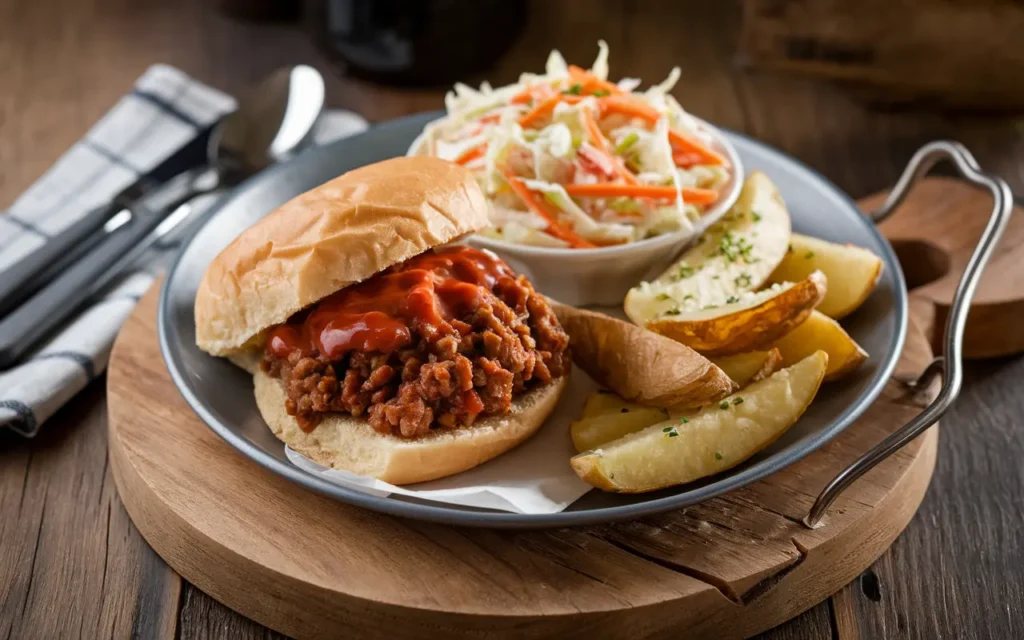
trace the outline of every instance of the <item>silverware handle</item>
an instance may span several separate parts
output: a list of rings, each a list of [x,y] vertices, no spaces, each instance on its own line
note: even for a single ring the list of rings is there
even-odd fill
[[[51,238],[42,246],[27,255],[5,270],[3,278],[0,282],[0,315],[6,313],[16,306],[33,288],[38,286],[37,277],[87,238],[102,228],[107,221],[128,205],[122,200],[115,200],[91,210],[75,222]]]
[[[144,251],[147,245],[143,242],[157,228],[170,212],[197,195],[207,192],[216,186],[216,170],[203,167],[184,172],[158,187],[131,208],[132,219],[112,232],[92,251],[76,262],[0,321],[0,370],[12,366],[87,301],[108,284]]]
[[[983,172],[970,152],[962,144],[952,141],[934,141],[920,148],[911,159],[896,185],[880,208],[868,215],[877,223],[886,219],[900,206],[917,180],[924,176],[941,160],[950,160],[963,178],[973,184],[987,189],[993,196],[993,207],[989,221],[958,283],[944,330],[943,353],[932,362],[918,378],[916,385],[924,385],[941,374],[942,383],[937,397],[918,415],[880,442],[835,476],[820,493],[804,520],[806,526],[813,527],[817,525],[828,508],[843,491],[864,474],[938,421],[954,402],[962,386],[963,370],[962,343],[970,304],[984,269],[1008,223],[1012,212],[1013,195],[1008,185],[1000,178]]]

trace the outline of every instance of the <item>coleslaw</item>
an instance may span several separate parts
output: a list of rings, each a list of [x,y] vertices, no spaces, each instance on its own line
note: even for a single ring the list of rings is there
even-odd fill
[[[568,64],[557,50],[551,52],[543,74],[523,73],[517,83],[495,89],[485,82],[478,90],[459,83],[445,98],[447,116],[427,127],[415,153],[433,155],[472,169],[489,201],[492,227],[483,234],[508,242],[547,247],[591,248],[634,242],[671,232],[689,230],[732,177],[728,160],[713,148],[712,133],[684,110],[670,93],[680,77],[679,67],[673,69],[665,81],[640,92],[638,79],[625,78],[616,83],[608,81],[608,46],[599,40],[599,55],[589,70]]]

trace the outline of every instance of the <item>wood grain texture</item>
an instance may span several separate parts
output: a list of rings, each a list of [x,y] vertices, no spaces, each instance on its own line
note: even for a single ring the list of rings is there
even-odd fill
[[[694,113],[758,138],[799,158],[856,197],[891,186],[914,149],[932,138],[955,138],[970,148],[984,168],[1005,177],[1016,192],[1024,191],[1024,139],[1013,118],[954,117],[922,111],[867,110],[833,87],[805,79],[739,72],[731,64],[739,18],[738,3],[571,0],[553,3],[536,0],[533,18],[519,42],[488,76],[503,82],[514,78],[522,68],[540,68],[548,47],[559,46],[571,60],[586,62],[594,55],[596,38],[603,37],[612,45],[612,73],[659,80],[673,63],[682,66],[684,80],[674,94]],[[125,0],[12,0],[0,4],[0,208],[4,208],[95,122],[151,63],[167,62],[232,93],[278,65],[306,61],[327,75],[329,105],[354,109],[375,121],[441,106],[441,91],[397,91],[346,78],[293,27],[236,23],[215,13],[215,3],[196,0],[133,2]],[[1019,619],[1010,614],[1024,608],[1024,568],[1016,514],[1022,513],[1024,441],[1015,437],[1024,403],[1018,391],[1024,360],[999,360],[969,365],[964,391],[941,440],[936,478],[917,517],[874,570],[884,599],[876,601],[864,595],[860,579],[845,589],[853,595],[862,637],[977,638],[1022,637]],[[71,512],[80,495],[111,479],[96,472],[81,475],[82,484],[48,481],[81,468],[76,458],[84,445],[105,448],[102,382],[95,382],[90,390],[47,424],[41,437],[27,443],[5,435],[0,442],[0,638],[58,636],[59,625],[102,607],[99,637],[159,637],[173,637],[135,619],[163,621],[179,607],[153,595],[179,580],[145,545],[114,497],[112,513],[117,545],[111,553],[96,543],[74,556],[59,550],[47,567],[71,579],[109,567],[103,593],[69,588],[27,597],[36,549],[60,526],[81,530],[104,525],[90,510],[76,509],[72,518],[40,518],[46,508]],[[181,583],[182,603],[178,637],[265,638],[266,630],[241,618],[187,583]],[[821,621],[831,613],[826,602],[765,636],[809,639],[829,636]],[[48,464],[35,470],[36,455]]]
[[[243,459],[201,423],[176,394],[160,356],[156,336],[156,286],[142,300],[115,343],[108,378],[111,465],[122,500],[149,543],[180,573],[218,600],[272,628],[301,637],[327,637],[351,634],[377,638],[418,637],[442,627],[451,638],[492,634],[525,637],[659,637],[682,631],[696,637],[740,638],[765,630],[818,603],[843,585],[881,554],[909,521],[926,490],[934,464],[937,435],[935,429],[893,456],[842,496],[821,528],[808,530],[799,523],[818,490],[835,472],[920,410],[922,399],[909,397],[894,382],[862,418],[814,455],[751,486],[685,509],[615,525],[533,532],[508,532],[451,528],[382,516],[319,497]],[[932,358],[922,335],[914,334],[899,369],[917,372]]]
[[[141,538],[121,504],[107,467],[106,410],[103,384],[98,380],[55,417],[67,426],[63,429],[48,429],[30,444],[5,433],[0,478],[0,576],[0,636],[7,638],[62,637],[171,637],[175,630],[181,581]]]
[[[907,271],[907,278],[914,289],[913,295],[932,304],[935,309],[925,330],[934,346],[938,347],[957,284],[990,217],[993,199],[987,192],[954,178],[931,177],[915,186],[915,197],[904,204],[899,211],[879,226],[891,241]],[[964,353],[967,358],[981,358],[1011,355],[1024,351],[1024,329],[1018,320],[1024,316],[1024,262],[1020,256],[1024,241],[1024,208],[1017,206],[975,293],[964,338]],[[862,201],[865,210],[872,210],[884,201],[885,193],[878,193]]]

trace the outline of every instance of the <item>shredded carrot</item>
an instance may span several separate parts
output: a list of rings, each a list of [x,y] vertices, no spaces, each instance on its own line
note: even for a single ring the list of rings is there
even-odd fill
[[[576,104],[582,100],[583,96],[561,94],[557,94],[544,100],[538,104],[529,112],[520,118],[519,123],[521,127],[527,127],[549,115],[558,103],[563,102],[570,104]]]
[[[686,168],[703,163],[703,159],[701,155],[693,152],[677,151],[673,154],[673,161],[676,166]]]
[[[701,158],[699,163],[718,166],[726,165],[727,161],[722,155],[707,147],[701,143],[685,136],[671,129],[668,135],[670,142],[675,149],[690,154],[694,154]]]
[[[528,88],[523,91],[513,96],[509,100],[509,104],[525,104],[529,102],[534,99],[532,88]]]
[[[550,235],[566,242],[571,246],[577,248],[593,248],[597,246],[581,237],[572,230],[561,225],[544,207],[520,179],[506,170],[505,175],[508,184],[516,194],[527,206],[530,210],[544,218],[548,225],[544,231]]]
[[[499,122],[500,118],[500,114],[489,114],[479,119],[479,122],[484,124],[495,123]]]
[[[474,147],[469,148],[459,155],[454,161],[456,164],[463,165],[467,164],[483,156],[486,150],[487,144],[481,144]]]
[[[657,122],[661,114],[651,106],[624,96],[609,96],[599,100],[599,104],[602,110],[608,112],[620,113],[626,115],[643,119],[651,123]]]
[[[581,109],[581,116],[589,137],[593,145],[607,157],[616,171],[623,180],[630,184],[637,184],[638,180],[625,166],[620,158],[610,151],[607,141],[592,115],[585,109]]]
[[[547,85],[535,85],[525,89],[521,92],[513,96],[509,100],[509,104],[527,104],[545,99],[553,95],[553,89]]]
[[[600,79],[591,72],[574,65],[570,65],[568,69],[571,77],[581,85],[581,94],[591,94],[597,91],[603,91],[613,95],[620,95],[624,93],[617,85],[609,81]]]
[[[623,96],[610,96],[599,101],[602,111],[618,113],[643,119],[652,124],[656,123],[661,114],[657,110],[650,106]],[[722,155],[707,147],[699,142],[686,137],[674,130],[670,130],[668,136],[670,142],[677,151],[696,154],[700,156],[700,163],[712,165],[724,165],[728,163]]]
[[[580,197],[628,197],[662,199],[675,199],[677,192],[675,187],[650,185],[635,185],[616,183],[600,183],[596,184],[575,184],[563,185],[569,196]],[[685,202],[696,204],[710,204],[718,199],[718,194],[715,190],[695,188],[681,188],[681,194]]]

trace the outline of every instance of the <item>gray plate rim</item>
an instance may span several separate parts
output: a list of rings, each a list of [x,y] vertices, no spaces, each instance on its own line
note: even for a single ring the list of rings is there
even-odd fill
[[[894,305],[896,328],[889,349],[874,376],[856,401],[852,403],[832,422],[790,448],[716,481],[689,491],[634,504],[548,514],[522,514],[494,511],[471,510],[453,505],[416,503],[362,493],[329,482],[273,457],[220,422],[192,392],[182,372],[179,357],[170,346],[168,336],[170,286],[188,246],[204,225],[198,225],[183,242],[163,281],[158,304],[158,335],[161,352],[173,382],[185,400],[209,428],[240,453],[265,468],[307,488],[345,503],[390,515],[451,525],[492,528],[553,528],[607,523],[638,518],[698,503],[748,485],[797,462],[822,446],[855,421],[880,394],[894,371],[903,347],[907,330],[908,293],[902,268],[889,242],[867,216],[862,216],[866,231],[875,237],[883,252],[884,266],[895,280]],[[854,200],[820,173],[791,156],[747,135],[719,127],[724,135],[746,141],[805,175],[808,181],[816,182],[855,210],[860,210]],[[443,112],[430,112],[407,116],[376,125],[366,132],[334,142],[316,151],[324,153],[354,143],[367,134],[384,129],[400,128],[416,122],[424,124],[440,116]],[[234,197],[260,181],[269,180],[289,164],[315,161],[316,154],[303,155],[265,171],[241,185],[215,203],[205,215],[207,222]]]

